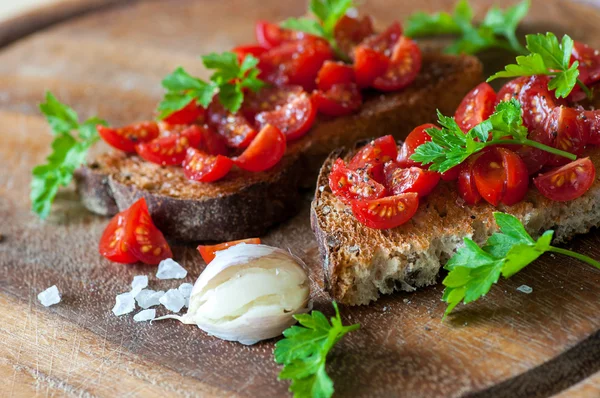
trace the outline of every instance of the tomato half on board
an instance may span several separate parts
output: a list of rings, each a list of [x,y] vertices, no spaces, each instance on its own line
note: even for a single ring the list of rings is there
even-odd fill
[[[592,162],[589,158],[581,158],[560,167],[539,175],[533,181],[539,192],[546,197],[554,201],[569,201],[578,198],[587,192],[594,183],[596,174],[595,168]]]
[[[386,188],[395,195],[403,193],[412,192],[417,193],[420,198],[429,195],[438,184],[440,180],[440,174],[432,171],[426,170],[416,167],[402,168],[397,163],[392,161],[385,164],[384,169]]]
[[[267,124],[260,131],[256,137],[248,147],[244,151],[241,155],[233,159],[234,163],[242,169],[253,172],[258,172],[265,171],[272,168],[280,161],[284,154],[286,149],[286,137],[277,127]]]
[[[207,265],[215,258],[217,252],[224,250],[228,248],[242,243],[249,244],[260,244],[261,242],[260,238],[248,238],[244,239],[226,242],[214,245],[200,245],[196,248]]]
[[[203,120],[205,112],[204,108],[198,105],[195,99],[194,99],[183,108],[179,110],[172,113],[163,119],[166,123],[174,125],[187,124],[198,122]]]
[[[482,198],[477,188],[473,173],[473,164],[481,154],[477,154],[470,157],[463,163],[459,166],[459,173],[457,183],[458,192],[463,201],[468,205],[474,205],[480,202]]]
[[[192,125],[181,132],[155,139],[149,142],[136,145],[136,151],[140,157],[147,161],[164,166],[168,165],[172,166],[181,164],[185,158],[187,149],[191,147],[198,147],[202,140],[202,132],[200,127],[196,125]]]
[[[363,170],[353,170],[347,167],[344,161],[338,158],[334,163],[329,178],[329,184],[330,188],[336,197],[346,204],[350,205],[352,201],[359,198],[364,199],[370,199],[381,198],[386,194],[386,190],[384,186],[372,178]]]
[[[131,253],[138,258],[142,263],[154,265],[165,259],[172,258],[172,252],[161,231],[154,225],[144,198],[141,198],[129,208],[129,214],[126,221],[125,235],[129,241]]]
[[[272,125],[278,128],[285,135],[287,140],[294,140],[299,138],[306,134],[311,128],[315,121],[317,111],[310,96],[304,91],[297,92],[295,89],[286,92],[285,88],[279,88],[279,97],[285,97],[282,104],[275,105],[274,109],[262,112],[256,115],[255,122],[261,129],[268,125]],[[268,96],[268,93],[263,94]]]
[[[367,15],[362,17],[352,17],[344,14],[337,23],[334,29],[334,35],[337,44],[341,51],[350,56],[355,46],[367,37],[371,36],[374,32],[373,22],[371,17]]]
[[[362,97],[359,87],[354,83],[342,83],[332,85],[330,88],[324,91],[318,90],[313,92],[312,97],[311,97],[319,113],[330,116],[341,116],[351,114],[359,110],[362,104]]]
[[[492,147],[476,159],[473,165],[473,173],[475,184],[480,195],[489,203],[496,207],[500,202],[506,205],[512,205],[521,201],[525,196],[527,192],[529,183],[529,176],[526,165],[518,155],[508,149],[500,147]]]
[[[553,146],[558,149],[578,155],[582,154],[589,141],[590,134],[589,125],[582,111],[577,110],[573,108],[560,106],[553,109],[547,117],[546,132],[555,136],[554,142]],[[568,163],[569,159],[554,154],[547,163],[548,165],[557,166]]]
[[[188,148],[182,165],[184,174],[188,179],[200,182],[213,182],[221,179],[226,176],[233,166],[233,161],[228,157],[221,155],[212,155],[194,148]]]
[[[261,46],[268,49],[279,45],[287,41],[300,40],[309,37],[315,37],[306,33],[282,28],[276,24],[263,21],[258,21],[255,28],[256,39]]]
[[[524,85],[529,81],[530,77],[524,76],[512,80],[504,84],[497,94],[496,99],[496,105],[500,102],[504,101],[508,101],[513,98],[518,98]]]
[[[219,101],[216,99],[210,103],[208,110],[208,116],[207,121],[210,127],[214,128],[219,134],[225,138],[229,147],[236,148],[246,148],[252,141],[257,134],[256,130],[240,112],[235,113],[231,113],[223,107]]]
[[[403,193],[403,194],[376,199],[366,200],[360,199],[352,202],[352,211],[358,221],[370,228],[377,229],[387,229],[394,228],[403,224],[410,220],[417,211],[419,203],[418,195],[415,193]]]
[[[528,82],[524,85],[518,99],[521,104],[524,124],[530,132],[536,129],[545,128],[548,116],[555,107],[563,104],[565,102],[557,99],[554,94],[548,90],[548,83],[550,79],[548,76],[534,76],[529,78]]]
[[[105,229],[99,243],[99,253],[104,257],[113,262],[128,264],[136,263],[138,260],[129,250],[129,245],[126,240],[125,235],[125,228],[129,209],[124,211],[119,213],[113,217]]]
[[[484,82],[478,85],[465,96],[459,105],[455,113],[455,120],[463,132],[467,132],[478,124],[489,118],[489,116],[493,113],[496,100],[496,94],[494,90],[489,84]]]
[[[397,163],[402,167],[420,166],[421,164],[411,159],[411,157],[415,152],[416,148],[425,143],[431,141],[431,136],[425,130],[433,128],[440,129],[432,123],[428,123],[415,127],[406,138],[397,156]]]
[[[397,158],[398,152],[396,141],[390,134],[376,139],[370,142],[358,151],[353,157],[349,163],[348,167],[352,170],[363,170],[378,182],[383,182],[384,180],[383,170],[384,164]]]
[[[114,148],[127,152],[132,153],[136,151],[136,144],[150,141],[159,136],[159,125],[155,122],[143,122],[139,123],[117,128],[113,128],[100,125],[97,126],[97,130],[100,136],[103,140]]]

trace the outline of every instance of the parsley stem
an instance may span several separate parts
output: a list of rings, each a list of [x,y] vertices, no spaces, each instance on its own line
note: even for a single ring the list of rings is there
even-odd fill
[[[556,155],[560,156],[565,157],[571,160],[576,160],[577,156],[574,154],[554,148],[536,141],[527,139],[523,140],[507,139],[500,139],[486,142],[486,146],[508,144],[525,145],[537,148]]]
[[[578,77],[576,81],[576,82],[579,87],[583,90],[586,95],[588,99],[592,99],[593,97],[592,89],[591,91]]]
[[[569,256],[577,259],[595,267],[600,269],[600,262],[597,261],[588,256],[569,250],[560,248],[558,247],[550,246],[549,251]]]

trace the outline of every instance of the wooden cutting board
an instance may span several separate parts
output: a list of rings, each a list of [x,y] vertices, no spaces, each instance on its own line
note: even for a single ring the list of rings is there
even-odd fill
[[[205,75],[196,56],[253,40],[253,24],[257,19],[276,20],[305,12],[305,2],[270,0],[128,2],[95,11],[37,32],[0,50],[0,220],[0,304],[2,311],[0,334],[0,396],[62,395],[109,396],[285,396],[288,384],[275,379],[280,369],[272,360],[273,340],[248,347],[211,338],[197,328],[170,321],[136,325],[130,315],[117,318],[111,312],[116,294],[126,291],[134,275],[149,274],[151,288],[164,289],[177,286],[181,281],[157,281],[154,267],[113,265],[96,254],[98,240],[108,220],[88,213],[78,202],[71,188],[61,191],[49,220],[40,221],[30,213],[28,195],[31,169],[48,154],[51,136],[36,107],[48,89],[85,116],[97,114],[116,124],[152,117],[152,112],[161,95],[160,79],[180,64],[192,72]],[[402,396],[413,397],[478,396],[545,397],[570,388],[565,395],[599,396],[598,376],[584,380],[600,370],[600,271],[569,259],[545,256],[509,281],[502,280],[482,301],[459,309],[448,321],[442,322],[441,287],[435,286],[411,294],[403,293],[384,297],[368,307],[341,308],[345,323],[361,322],[362,328],[337,344],[328,365],[338,396]],[[570,2],[535,0],[523,29],[530,31],[568,32],[573,37],[600,48],[600,14],[594,9]],[[302,213],[264,238],[266,243],[290,249],[309,263],[315,307],[331,315],[315,242],[308,223],[309,192]],[[363,8],[385,22],[403,18],[420,7],[429,11],[452,8],[450,1],[367,0]],[[174,245],[175,258],[190,271],[186,281],[193,282],[205,266],[193,247]],[[600,233],[595,232],[573,240],[571,248],[600,259]],[[47,309],[38,304],[36,294],[55,283],[63,294],[63,302]],[[529,296],[515,290],[524,283],[534,288]],[[476,1],[480,14],[491,2]],[[500,62],[487,54],[488,65]],[[95,152],[107,149],[99,144]]]

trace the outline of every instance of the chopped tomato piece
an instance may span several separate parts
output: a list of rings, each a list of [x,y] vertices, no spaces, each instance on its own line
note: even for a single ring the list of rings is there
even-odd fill
[[[348,167],[352,170],[357,170],[361,169],[365,171],[378,182],[384,182],[383,168],[385,163],[395,159],[398,154],[397,143],[391,135],[387,135],[376,139],[367,144],[356,153],[351,160]]]
[[[166,136],[161,137],[149,142],[136,145],[136,150],[139,155],[147,161],[161,165],[181,165],[186,155],[187,148],[192,147],[198,147],[202,140],[202,132],[200,127],[196,125],[192,125],[181,132]]]
[[[253,140],[257,133],[255,129],[241,113],[232,114],[223,107],[218,100],[213,100],[208,109],[208,124],[227,140],[228,146],[235,148],[246,148]]]
[[[252,142],[241,155],[234,159],[234,163],[239,167],[245,170],[253,172],[258,172],[265,171],[272,168],[280,161],[284,154],[286,149],[286,137],[277,127],[267,124],[261,130]]]
[[[417,211],[419,202],[417,193],[404,193],[399,195],[385,197],[380,199],[364,200],[360,199],[352,202],[352,209],[354,214],[358,221],[370,228],[379,229],[387,229],[394,228],[403,224],[410,220]]]
[[[575,40],[573,48],[571,61],[579,60],[579,68],[580,74],[579,78],[586,85],[594,84],[600,80],[600,51]]]
[[[236,54],[240,64],[243,62],[247,55],[251,55],[258,58],[268,49],[264,47],[259,45],[255,45],[249,44],[251,45],[244,45],[236,47],[231,51]],[[260,70],[260,65],[259,68]]]
[[[553,147],[578,155],[582,154],[589,140],[590,134],[589,125],[584,118],[583,112],[569,107],[560,106],[553,109],[548,116],[547,120],[546,131],[555,136]],[[567,158],[553,154],[547,164],[557,166],[570,162]]]
[[[257,22],[255,31],[257,40],[260,45],[268,49],[279,45],[287,41],[291,41],[300,40],[309,37],[315,37],[306,33],[282,28],[276,24],[263,21]]]
[[[143,122],[119,128],[113,128],[100,125],[97,126],[97,130],[100,136],[103,140],[114,148],[127,152],[132,153],[136,151],[135,147],[138,143],[151,141],[159,136],[159,128],[156,122]]]
[[[161,261],[168,258],[172,258],[172,253],[170,248],[163,235],[154,224],[150,215],[146,202],[144,198],[141,198],[130,207],[128,216],[126,220],[125,235],[128,240],[129,248],[132,254],[145,264],[157,264]]]
[[[356,83],[361,87],[369,87],[375,79],[383,75],[388,69],[390,63],[390,59],[386,55],[371,48],[359,45],[354,52],[354,68]]]
[[[467,205],[474,205],[480,202],[482,198],[477,188],[473,173],[473,164],[481,154],[476,154],[467,159],[464,163],[459,166],[460,168],[457,183],[459,195]]]
[[[129,246],[125,234],[125,230],[126,222],[129,210],[122,211],[113,217],[105,229],[99,243],[99,253],[104,257],[111,261],[126,264],[136,263],[138,260],[129,250]]]
[[[429,195],[438,184],[440,179],[440,174],[432,171],[426,170],[416,167],[402,168],[395,162],[392,161],[385,164],[384,169],[385,180],[387,189],[395,195],[403,193],[412,192],[417,193],[420,198]]]
[[[312,97],[314,103],[320,113],[330,116],[341,116],[351,114],[359,110],[362,104],[362,96],[358,86],[354,83],[347,83],[343,84],[335,84],[325,91],[318,90],[313,92]]]
[[[409,85],[414,81],[421,69],[422,58],[421,51],[415,41],[405,37],[401,37],[394,48],[388,68],[384,74],[376,78],[372,83],[372,87],[382,91],[394,91],[399,90]]]
[[[201,132],[202,138],[200,143],[197,147],[207,153],[211,155],[228,155],[227,141],[224,137],[217,133],[206,125],[204,126],[198,126]]]
[[[197,249],[207,265],[215,258],[217,252],[242,243],[249,244],[260,244],[261,242],[260,238],[248,238],[246,239],[238,240],[234,241],[226,242],[214,245],[198,245]]]
[[[163,119],[166,123],[173,125],[187,124],[191,124],[198,121],[202,121],[204,117],[205,111],[202,107],[197,104],[196,100],[193,100],[183,108],[179,110],[172,113],[168,116]]]
[[[283,132],[287,140],[294,140],[300,138],[308,132],[314,123],[316,116],[316,109],[310,97],[306,92],[303,91],[298,94],[292,92],[288,92],[286,103],[282,105],[278,105],[275,109],[268,111],[259,113],[255,119],[256,123],[262,128],[268,125],[273,125]]]
[[[398,154],[397,163],[402,167],[421,166],[421,164],[411,159],[411,157],[415,152],[416,148],[425,143],[431,141],[431,137],[425,130],[432,128],[439,128],[430,122],[416,127],[411,132],[406,138]]]
[[[374,33],[373,22],[370,16],[356,17],[352,17],[344,14],[337,23],[334,30],[334,36],[338,46],[345,54],[350,55],[354,47],[363,40]]]
[[[331,61],[327,60],[323,65],[319,71],[317,77],[317,88],[322,91],[326,91],[336,84],[344,84],[353,83],[355,80],[354,75],[354,71],[352,67],[340,62]]]
[[[513,98],[518,98],[521,92],[524,85],[529,81],[530,77],[524,76],[512,80],[506,83],[498,92],[496,98],[495,106],[500,102],[504,101],[508,101]]]
[[[600,145],[600,110],[592,110],[588,111],[583,111],[582,118],[587,126],[587,130],[589,131],[588,143],[592,145]]]
[[[187,151],[185,160],[183,162],[183,170],[184,174],[188,179],[201,182],[211,182],[219,180],[226,176],[233,166],[233,161],[229,158],[225,156],[219,155],[214,156],[194,148],[188,148]]]
[[[386,191],[384,186],[370,177],[363,169],[357,170],[352,170],[346,166],[343,160],[338,158],[334,163],[332,170],[329,176],[329,185],[333,193],[346,204],[350,205],[352,200],[360,198],[365,199],[371,199],[380,198],[385,195]]]
[[[391,58],[395,47],[402,36],[402,26],[397,22],[393,22],[386,30],[379,34],[370,36],[364,39],[359,45],[362,47],[370,48],[384,55],[389,58]]]
[[[595,168],[591,160],[587,157],[570,162],[563,166],[539,175],[538,177],[534,178],[534,184],[542,195],[554,201],[569,201],[578,198],[587,192],[594,183],[596,174]]]
[[[241,111],[248,120],[254,121],[257,114],[264,112],[272,111],[291,102],[297,97],[305,93],[304,89],[298,85],[286,85],[282,86],[270,86],[264,87],[257,92],[249,92],[244,96],[244,100]]]
[[[547,76],[534,76],[529,78],[528,82],[524,85],[519,96],[519,101],[522,107],[523,119],[524,124],[530,132],[541,128],[545,128],[549,114],[556,106],[561,105],[564,101],[558,100],[553,93],[548,90],[548,82],[550,78]]]
[[[457,180],[458,177],[460,172],[460,166],[455,166],[443,173],[441,173],[441,179],[444,181],[452,181]]]
[[[489,84],[484,82],[478,85],[465,96],[459,105],[455,113],[455,120],[463,132],[467,132],[478,124],[487,119],[493,112],[496,99],[496,94],[494,90]]]

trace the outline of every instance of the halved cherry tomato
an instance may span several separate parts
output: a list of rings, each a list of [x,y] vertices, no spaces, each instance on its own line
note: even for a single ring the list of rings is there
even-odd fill
[[[386,55],[371,48],[359,45],[354,52],[354,69],[356,81],[359,87],[369,87],[375,79],[383,75],[388,69],[391,60]]]
[[[514,151],[519,155],[526,165],[528,170],[529,175],[534,174],[547,164],[551,157],[551,153],[528,145],[524,145]],[[550,146],[553,146],[553,138],[544,130],[538,129],[528,134],[528,139]]]
[[[462,164],[460,166],[459,174],[457,184],[459,194],[466,204],[470,205],[474,205],[480,202],[482,198],[477,188],[473,173],[473,164],[481,154],[477,154],[470,157]]]
[[[224,137],[217,133],[206,125],[202,126],[198,126],[202,134],[202,138],[200,143],[197,147],[207,153],[211,155],[228,155],[227,141]]]
[[[316,83],[317,81],[317,88],[322,91],[326,91],[336,84],[345,84],[355,82],[354,71],[352,67],[340,62],[330,61],[329,60],[324,62],[318,73]]]
[[[478,124],[487,119],[493,112],[496,99],[496,94],[493,88],[487,83],[485,82],[480,84],[473,89],[463,98],[456,111],[454,116],[457,123],[463,132],[467,132]]]
[[[312,99],[319,112],[325,115],[332,116],[341,116],[351,114],[359,110],[362,104],[362,96],[358,86],[354,83],[347,83],[343,84],[335,84],[325,91],[318,90],[313,92]]]
[[[267,123],[261,130],[252,142],[244,151],[241,155],[234,159],[234,163],[239,167],[245,170],[253,172],[258,172],[265,171],[273,167],[280,161],[284,154],[286,149],[286,136],[276,127]]]
[[[153,140],[159,135],[159,128],[156,122],[143,122],[119,128],[113,128],[100,125],[97,126],[97,130],[101,138],[108,144],[117,149],[127,152],[134,153],[136,144]]]
[[[214,156],[194,148],[188,148],[186,154],[185,160],[183,162],[183,170],[184,174],[188,179],[201,182],[212,182],[222,179],[231,169],[233,165],[233,161],[229,158],[225,156],[219,155]]]
[[[582,118],[586,125],[589,132],[588,143],[592,145],[600,145],[600,110],[591,110],[589,111],[583,111]]]
[[[294,140],[300,138],[308,132],[314,123],[316,116],[317,110],[308,94],[303,91],[298,94],[289,91],[285,104],[279,105],[272,110],[259,113],[255,118],[255,122],[262,128],[268,125],[273,125],[283,132],[287,140]]]
[[[333,193],[337,197],[343,202],[350,205],[352,201],[359,198],[364,199],[371,199],[380,198],[385,195],[386,191],[384,186],[370,177],[363,169],[357,170],[352,170],[346,166],[343,160],[338,158],[334,163],[329,178],[329,185]]]
[[[385,164],[384,169],[385,180],[387,189],[395,195],[403,193],[412,192],[417,193],[420,198],[429,195],[437,185],[440,179],[440,174],[436,172],[426,170],[416,167],[402,168],[395,162],[392,161]]]
[[[104,257],[111,261],[126,264],[136,263],[138,260],[129,250],[129,245],[126,240],[125,235],[125,228],[127,217],[129,213],[129,209],[115,215],[111,220],[105,229],[99,243],[99,253]]]
[[[489,203],[496,206],[501,202],[507,205],[512,205],[517,203],[523,199],[527,192],[529,182],[527,168],[525,164],[517,154],[505,148],[499,147],[492,147],[476,159],[473,165],[473,173],[475,184],[480,195]]]
[[[524,85],[529,81],[530,77],[526,76],[523,76],[512,80],[506,83],[497,93],[495,105],[503,101],[508,101],[513,98],[518,98],[521,92]]]
[[[586,85],[594,84],[600,80],[600,51],[575,40],[573,48],[571,61],[579,60],[579,68],[580,74],[579,79]]]
[[[569,201],[578,198],[587,192],[594,183],[596,174],[595,168],[591,160],[586,157],[571,162],[563,166],[539,175],[538,177],[534,178],[534,184],[542,195],[554,201]]]
[[[441,173],[441,179],[444,181],[452,181],[456,180],[459,176],[460,171],[460,167],[459,166],[455,166],[445,172]]]
[[[401,37],[395,47],[391,56],[388,68],[384,74],[378,77],[373,82],[371,86],[381,91],[394,91],[399,90],[409,85],[413,82],[420,71],[421,67],[422,59],[421,51],[415,41],[405,37]]]
[[[258,58],[268,49],[264,47],[259,45],[255,45],[249,44],[251,45],[244,45],[236,47],[231,51],[237,55],[238,61],[240,64],[243,62],[247,55],[251,55]],[[260,70],[260,65],[259,68]]]
[[[589,140],[590,135],[589,126],[583,118],[583,112],[569,107],[559,106],[552,110],[547,119],[546,131],[550,132],[555,136],[554,147],[577,155],[581,154]],[[557,166],[565,164],[569,162],[567,158],[553,154],[547,164]]]
[[[357,18],[346,15],[343,15],[337,23],[334,29],[334,36],[338,46],[345,54],[350,55],[354,47],[363,40],[374,33],[373,22],[370,16],[364,16],[361,18],[357,17]]]
[[[383,168],[385,163],[395,159],[398,155],[398,151],[396,142],[391,134],[376,139],[367,144],[356,153],[351,160],[348,166],[350,170],[357,170],[361,169],[365,171],[378,182],[384,182]]]
[[[547,76],[532,76],[523,87],[519,96],[519,101],[522,107],[523,119],[524,124],[530,132],[541,128],[545,128],[547,118],[550,113],[556,106],[561,105],[564,101],[556,99],[555,95],[548,90],[548,82],[550,78]]]
[[[198,245],[197,249],[207,265],[215,258],[217,252],[242,243],[251,244],[260,244],[261,242],[260,238],[248,238],[234,241],[226,242],[214,245]]]
[[[183,108],[179,110],[172,113],[168,116],[163,119],[166,122],[173,125],[190,124],[198,121],[203,119],[205,112],[204,108],[203,108],[197,104],[196,100],[193,100]]]
[[[129,240],[126,242],[130,245],[129,249],[133,255],[137,257],[142,263],[154,265],[167,258],[172,258],[172,252],[162,233],[155,226],[149,213],[145,198],[141,198],[130,207],[125,227],[125,237]]]
[[[403,224],[410,220],[417,211],[419,202],[417,193],[404,193],[399,195],[385,197],[380,199],[366,200],[359,199],[352,202],[352,211],[358,221],[370,228],[379,229],[387,229],[394,228]]]
[[[393,56],[394,49],[402,35],[402,28],[399,22],[395,21],[386,30],[381,33],[367,37],[358,45],[362,47],[370,48],[384,55],[389,58]]]
[[[244,116],[239,113],[232,114],[223,107],[219,101],[215,99],[210,103],[208,110],[208,124],[227,140],[228,146],[235,148],[246,148],[256,136],[257,132]]]
[[[202,132],[200,127],[196,125],[192,125],[181,132],[168,136],[161,137],[149,142],[136,145],[136,151],[144,160],[161,165],[181,165],[186,155],[186,150],[190,147],[198,147],[202,140]]]
[[[297,85],[286,85],[282,86],[267,86],[256,92],[249,91],[244,97],[244,101],[241,110],[242,114],[249,120],[254,121],[257,114],[263,112],[276,110],[277,108],[285,105],[306,91],[301,86]]]
[[[307,37],[315,37],[306,33],[282,28],[275,24],[264,21],[258,21],[255,30],[257,41],[262,47],[269,48],[275,47],[287,41],[301,40]]]
[[[398,154],[397,163],[402,167],[421,166],[421,164],[411,159],[411,157],[415,152],[416,148],[425,143],[431,141],[431,136],[424,130],[432,128],[439,128],[433,124],[429,123],[415,127],[406,138]]]

